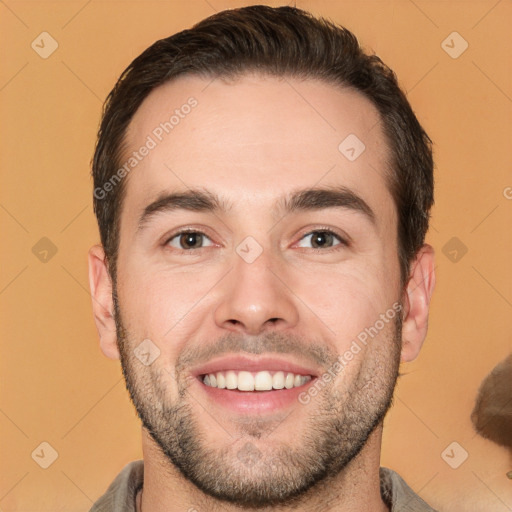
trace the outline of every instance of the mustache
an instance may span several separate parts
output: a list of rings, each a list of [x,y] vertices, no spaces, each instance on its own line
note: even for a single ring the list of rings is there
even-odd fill
[[[257,355],[267,353],[274,353],[296,356],[301,359],[307,359],[323,367],[329,367],[336,362],[338,353],[324,343],[314,341],[295,335],[286,334],[279,332],[273,331],[254,336],[250,336],[237,333],[230,333],[218,339],[215,343],[191,345],[187,344],[178,357],[175,370],[179,371],[188,367],[205,363],[214,358],[231,353],[252,354]]]

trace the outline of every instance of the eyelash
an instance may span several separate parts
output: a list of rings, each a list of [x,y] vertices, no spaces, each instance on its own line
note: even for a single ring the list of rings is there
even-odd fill
[[[340,243],[332,247],[326,249],[318,248],[308,248],[312,251],[316,252],[329,253],[337,250],[338,247],[349,247],[350,243],[336,232],[329,228],[319,228],[310,231],[304,234],[299,241],[315,233],[328,233],[334,236]],[[168,237],[164,243],[164,247],[167,247],[170,241],[179,236],[189,233],[200,234],[210,239],[203,231],[191,228],[192,229],[184,229],[177,232]],[[172,248],[172,251],[178,251],[182,253],[192,253],[202,249],[206,249],[208,247],[201,247],[197,249],[180,249]]]

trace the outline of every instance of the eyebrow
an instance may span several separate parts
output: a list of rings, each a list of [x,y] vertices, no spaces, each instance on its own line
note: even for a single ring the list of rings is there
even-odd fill
[[[349,188],[342,186],[331,186],[327,187],[318,187],[297,190],[290,193],[276,202],[275,210],[283,215],[300,211],[316,211],[328,208],[340,208],[350,210],[362,214],[374,227],[376,223],[376,217],[375,213],[365,200]],[[218,213],[226,213],[232,208],[233,204],[210,191],[202,188],[192,188],[186,191],[163,194],[145,208],[138,221],[138,231],[142,231],[157,214],[181,210],[197,212]]]

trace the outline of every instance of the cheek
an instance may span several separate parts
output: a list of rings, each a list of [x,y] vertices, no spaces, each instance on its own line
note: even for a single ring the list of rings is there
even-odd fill
[[[366,390],[376,397],[381,396],[383,391],[387,389],[396,379],[396,372],[398,368],[400,352],[400,345],[396,339],[396,322],[390,315],[385,321],[379,320],[363,330],[347,344],[338,347],[339,351],[338,360],[336,364],[337,376],[335,387],[337,396],[347,398],[355,392]]]
[[[152,272],[137,270],[144,266],[127,265],[124,269],[118,292],[125,326],[129,332],[141,339],[148,338],[159,344],[160,349],[168,354],[178,351],[183,341],[187,339],[194,327],[203,323],[197,315],[204,315],[203,302],[208,293],[219,279],[217,272],[205,272],[190,273],[160,270]]]
[[[339,345],[339,352],[364,329],[371,326],[393,306],[397,296],[395,292],[396,285],[382,267],[382,263],[374,265],[368,258],[362,266],[360,263],[348,264],[342,268],[336,269],[329,267],[321,268],[317,267],[311,272],[304,270],[290,277],[291,287],[306,307],[304,311],[310,310],[329,329]]]

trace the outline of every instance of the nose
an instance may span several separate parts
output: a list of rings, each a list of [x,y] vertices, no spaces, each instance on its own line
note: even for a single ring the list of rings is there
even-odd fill
[[[234,260],[234,267],[222,282],[218,298],[218,304],[214,313],[216,325],[223,329],[255,335],[269,329],[285,330],[294,327],[298,321],[297,299],[286,283],[286,271],[284,265],[278,265],[273,259],[269,252],[263,251],[259,257],[251,263],[246,262],[235,253]]]

